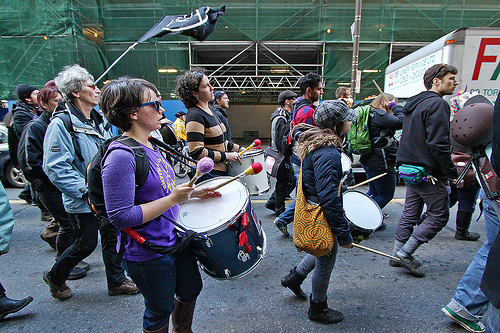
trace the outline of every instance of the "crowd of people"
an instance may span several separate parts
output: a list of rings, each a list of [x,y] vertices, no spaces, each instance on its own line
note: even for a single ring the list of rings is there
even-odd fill
[[[151,136],[162,138],[158,131],[165,125],[160,91],[146,79],[120,78],[107,82],[101,91],[88,71],[76,64],[66,67],[40,90],[22,83],[16,90],[19,98],[8,123],[10,147],[30,184],[20,198],[36,202],[50,223],[57,260],[42,276],[53,298],[65,300],[73,295],[66,281],[85,277],[90,267],[83,260],[95,250],[100,235],[109,296],[142,294],[145,305],[142,328],[144,332],[167,332],[171,322],[174,332],[191,332],[196,301],[202,289],[202,281],[197,263],[197,233],[180,233],[175,229],[180,203],[194,197],[213,198],[221,196],[220,192],[186,183],[176,185],[175,174],[164,153],[147,139]],[[399,105],[396,96],[382,93],[370,103],[367,124],[371,149],[359,159],[369,179],[385,174],[370,182],[367,194],[382,209],[394,198],[398,171],[421,170],[424,176],[412,181],[406,180],[405,204],[396,229],[393,256],[388,265],[403,268],[416,277],[425,277],[425,270],[414,255],[418,248],[433,239],[449,220],[451,206],[458,202],[455,239],[475,242],[480,236],[468,231],[477,198],[481,196],[486,226],[486,241],[463,276],[450,303],[443,307],[444,314],[470,332],[500,332],[498,273],[500,207],[496,196],[500,187],[491,186],[481,191],[478,183],[464,185],[462,181],[452,185],[459,175],[451,153],[469,154],[485,147],[473,147],[458,138],[452,142],[450,105],[442,97],[455,93],[457,69],[451,65],[439,64],[428,68],[422,79],[427,90],[408,99],[404,107]],[[278,96],[278,106],[271,116],[271,147],[284,156],[276,175],[276,188],[264,206],[276,214],[274,225],[288,238],[287,225],[293,222],[296,205],[295,198],[287,207],[284,200],[297,187],[308,202],[319,205],[335,238],[335,244],[328,254],[317,257],[309,253],[281,279],[282,286],[290,289],[298,298],[309,299],[308,318],[328,325],[343,320],[345,315],[327,305],[327,292],[339,247],[352,248],[353,238],[341,199],[347,172],[342,167],[342,153],[348,154],[345,135],[359,115],[352,108],[353,100],[348,88],[339,89],[335,100],[319,101],[324,90],[321,75],[310,73],[299,79],[300,96],[287,89]],[[196,161],[209,157],[214,163],[213,170],[198,179],[198,183],[213,177],[227,175],[228,163],[242,163],[242,147],[233,141],[227,114],[230,101],[227,92],[214,90],[204,69],[194,67],[177,78],[177,93],[187,110],[178,112],[173,126],[176,140],[187,143],[190,157]],[[87,203],[88,190],[96,186],[85,181],[86,170],[103,144],[107,147],[101,161],[102,193],[107,215],[97,214]],[[0,187],[0,254],[7,253],[14,221],[5,191]],[[498,179],[500,152],[497,132],[500,125],[500,103],[497,99],[493,123],[493,155],[488,173],[494,181]],[[11,300],[0,283],[0,319],[27,306],[33,299]],[[300,285],[312,272],[312,293],[307,297]],[[152,248],[140,243],[134,233],[156,246]],[[399,142],[395,137],[396,130],[402,130]],[[487,311],[486,328],[481,321]],[[141,159],[137,157],[136,148],[142,152]],[[146,174],[141,178],[138,171],[143,169]]]

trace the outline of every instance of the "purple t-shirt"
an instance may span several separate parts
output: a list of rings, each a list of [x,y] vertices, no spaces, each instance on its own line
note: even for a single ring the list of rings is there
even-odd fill
[[[117,251],[124,241],[124,259],[132,261],[147,261],[162,256],[147,249],[124,233],[122,229],[131,227],[151,243],[158,245],[170,246],[176,243],[177,237],[173,224],[161,216],[149,222],[142,224],[143,213],[140,205],[134,205],[135,196],[143,202],[150,202],[169,195],[175,186],[175,177],[173,169],[160,152],[158,148],[153,149],[143,146],[150,164],[148,177],[144,185],[135,192],[135,177],[136,163],[132,149],[118,142],[112,142],[109,147],[103,159],[102,166],[102,175],[104,196],[107,214],[111,223],[119,229]],[[176,222],[180,208],[175,205],[162,214]]]

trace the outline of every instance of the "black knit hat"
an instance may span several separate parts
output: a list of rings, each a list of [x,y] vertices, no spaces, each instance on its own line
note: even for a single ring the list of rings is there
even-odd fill
[[[26,98],[30,98],[32,92],[36,90],[38,90],[39,89],[35,87],[27,84],[20,84],[18,85],[17,85],[15,90],[20,100],[24,101]]]

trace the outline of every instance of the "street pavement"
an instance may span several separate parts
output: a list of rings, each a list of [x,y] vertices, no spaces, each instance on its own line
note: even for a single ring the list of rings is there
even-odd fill
[[[285,238],[273,224],[274,215],[263,206],[271,192],[251,198],[252,205],[267,236],[267,253],[260,265],[245,277],[231,281],[216,280],[202,273],[204,288],[198,300],[192,330],[197,333],[318,332],[466,332],[462,328],[450,321],[440,310],[450,299],[465,270],[485,238],[484,217],[473,223],[470,230],[481,234],[481,239],[475,243],[454,240],[456,207],[451,210],[450,222],[432,241],[419,249],[416,256],[427,274],[425,278],[413,278],[405,269],[389,267],[387,258],[358,249],[339,249],[336,266],[333,271],[328,292],[329,306],[344,313],[345,321],[331,325],[324,325],[310,321],[307,316],[308,302],[297,299],[290,291],[280,285],[280,279],[302,259],[304,253],[298,253],[291,238]],[[38,208],[27,204],[17,198],[19,189],[7,188],[16,223],[9,253],[0,257],[0,280],[6,289],[9,297],[17,299],[31,295],[35,300],[24,309],[0,321],[0,332],[142,332],[143,299],[141,295],[111,297],[107,295],[105,274],[100,245],[86,260],[92,267],[85,278],[67,283],[73,289],[73,297],[63,302],[50,297],[48,286],[42,281],[42,272],[50,268],[54,261],[54,251],[40,239],[40,232],[45,224],[41,222]],[[391,254],[394,241],[394,232],[404,204],[405,186],[397,186],[395,199],[383,210],[390,216],[385,220],[388,229],[373,233],[362,245]],[[311,280],[309,276],[302,286],[308,295],[311,291]],[[479,217],[478,208],[473,218]],[[360,187],[361,191],[366,192],[367,187]],[[207,219],[211,208],[207,207]]]

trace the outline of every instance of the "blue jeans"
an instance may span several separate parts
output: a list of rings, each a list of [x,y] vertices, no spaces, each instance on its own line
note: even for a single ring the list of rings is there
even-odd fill
[[[278,223],[279,224],[283,225],[287,225],[293,222],[294,218],[294,214],[296,203],[296,199],[294,198],[290,205],[286,207],[285,212],[284,212],[277,217]],[[296,187],[298,182],[300,171],[300,165],[294,164],[296,163],[291,163],[293,171],[295,177],[296,185]]]
[[[494,204],[498,208],[500,204],[484,197],[484,192],[481,190],[481,195],[484,209],[486,233],[486,241],[476,254],[459,283],[456,289],[455,294],[451,302],[460,307],[464,311],[460,314],[470,315],[468,317],[462,316],[466,319],[474,321],[478,321],[486,312],[489,301],[480,288],[480,283],[485,267],[489,251],[500,229],[500,222],[493,206]]]
[[[374,180],[369,183],[369,189],[367,195],[373,198],[381,209],[383,208],[393,199],[395,191],[396,185],[396,175],[394,169],[386,171],[388,174],[378,179]],[[368,179],[376,176],[381,174],[385,171],[375,170],[363,164],[362,166],[366,173]]]
[[[169,323],[169,317],[174,309],[174,293],[181,302],[190,302],[196,300],[202,288],[202,282],[196,260],[190,249],[181,252],[177,257],[168,255],[147,261],[136,262],[123,259],[122,265],[139,289],[144,297],[145,307],[143,318],[143,327],[145,330],[152,331],[160,329]]]
[[[326,300],[326,295],[328,290],[328,286],[330,281],[331,273],[334,267],[338,250],[338,242],[336,238],[334,247],[330,253],[320,257],[316,257],[308,253],[299,264],[296,269],[297,273],[303,276],[307,276],[313,269],[312,282],[312,300],[316,302],[322,302]]]
[[[474,213],[475,209],[476,202],[478,197],[480,188],[472,186],[464,188],[457,188],[451,185],[450,202],[450,207],[453,207],[458,201],[458,211],[469,213]]]
[[[495,308],[491,303],[490,303],[488,307],[485,333],[496,333],[500,332],[500,309]]]

